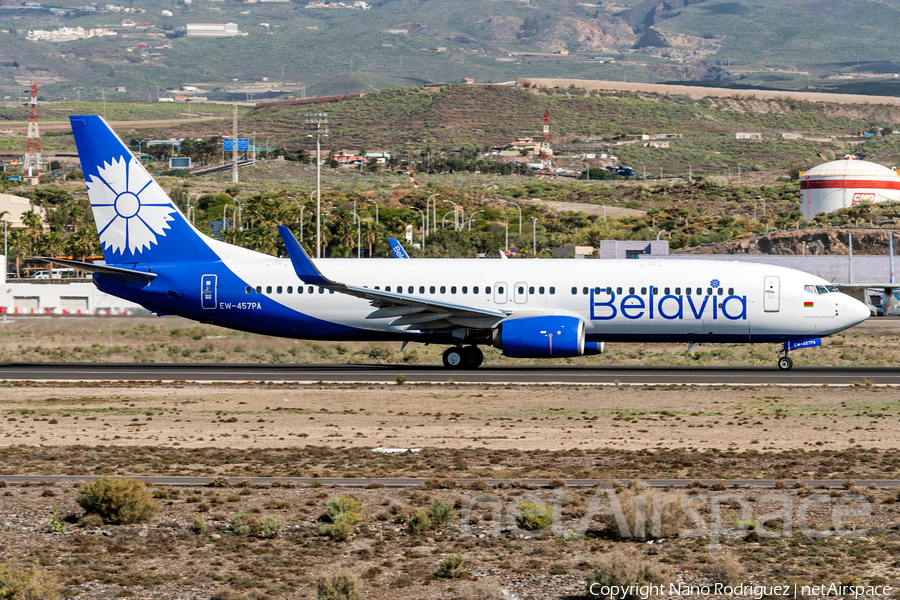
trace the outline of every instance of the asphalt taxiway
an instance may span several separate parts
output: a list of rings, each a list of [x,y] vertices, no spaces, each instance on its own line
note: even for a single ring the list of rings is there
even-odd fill
[[[376,365],[222,364],[66,363],[1,363],[0,368],[0,381],[90,381],[94,382],[135,381],[253,382],[336,383],[395,383],[400,374],[412,383],[507,384],[638,385],[900,385],[900,369],[893,367],[796,367],[789,371],[780,371],[774,366],[747,367],[581,366],[484,366],[476,370],[453,370],[434,365]]]

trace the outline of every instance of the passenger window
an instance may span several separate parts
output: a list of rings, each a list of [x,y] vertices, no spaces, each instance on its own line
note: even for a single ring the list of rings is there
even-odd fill
[[[524,286],[519,286],[518,291],[518,292],[520,295],[524,294],[525,290]]]
[[[491,287],[486,285],[485,290],[486,295],[490,295],[491,293]]]
[[[407,290],[409,295],[414,293],[414,286],[408,286]]]
[[[588,293],[588,289],[587,287],[583,287],[582,291],[583,295],[587,295]]]
[[[314,288],[313,286],[309,286],[307,291],[308,291],[309,294],[313,294],[314,292]]]
[[[647,291],[647,289],[646,287],[642,287],[641,290],[641,295],[645,295]]]
[[[734,295],[734,288],[729,288],[728,290],[728,294],[729,296]]]
[[[824,287],[826,286],[822,286],[818,285],[820,286],[816,286],[816,288],[819,294],[827,294],[828,292],[828,290]]]
[[[618,287],[616,289],[616,293],[619,295],[623,294],[622,293],[622,289],[624,288]]]
[[[287,288],[287,292],[288,294],[292,294],[293,292],[293,288],[292,286],[288,286]]]
[[[676,295],[680,295],[681,293],[681,289],[680,287],[676,287],[675,289],[675,293]]]
[[[390,292],[391,290],[391,286],[385,286],[385,290],[386,292]]]
[[[478,294],[479,292],[479,286],[474,286],[473,289],[473,294]]]
[[[380,286],[374,286],[375,291],[376,290],[380,290]]]
[[[577,295],[577,289],[576,287],[572,287],[571,291],[572,295]]]
[[[635,289],[634,287],[630,287],[629,290],[629,294],[633,294],[635,293]]]
[[[282,286],[278,286],[276,289],[276,293],[279,294],[281,294],[283,290]]]
[[[711,296],[713,293],[713,292],[712,288],[707,288],[707,295]]]
[[[303,294],[304,290],[305,289],[301,286],[298,286],[297,291],[298,294]]]
[[[462,286],[461,290],[463,294],[467,294],[468,290],[467,286]]]
[[[329,293],[332,294],[334,294],[335,293],[333,289],[329,289]]]
[[[440,288],[440,292],[441,294],[445,294],[446,292],[446,286],[441,286]]]
[[[451,286],[450,291],[451,294],[456,294],[457,290],[457,287],[455,286]]]
[[[553,295],[555,294],[555,287],[551,287],[549,288],[549,292],[552,296]]]
[[[717,290],[717,293],[719,296],[724,295],[724,288],[719,287]]]
[[[607,287],[606,289],[606,293],[609,295],[612,295],[613,291],[611,287]]]
[[[430,294],[435,294],[436,290],[435,286],[430,286],[429,291]]]
[[[542,286],[540,286],[539,289],[539,294],[543,295],[545,292],[545,288]]]
[[[670,288],[666,287],[665,289],[664,287],[664,293],[665,295],[669,295],[670,293]]]
[[[535,290],[534,286],[529,286],[529,294],[534,294]]]
[[[320,287],[319,288],[319,294],[324,294],[325,290],[324,288]]]
[[[420,294],[424,294],[425,292],[425,286],[420,286],[419,288],[419,292]]]
[[[595,287],[594,292],[595,294],[599,294],[601,293],[601,289],[598,285],[597,287]]]
[[[505,289],[503,286],[499,286],[497,289],[499,294],[501,294],[501,295],[505,293]]]
[[[659,292],[658,288],[657,287],[653,287],[652,289],[652,293],[654,294],[658,294]]]
[[[245,291],[246,294],[248,294],[252,293],[252,287],[250,286],[246,286]]]
[[[256,289],[256,293],[262,293],[262,288],[261,286],[257,286]]]
[[[689,297],[692,293],[692,289],[690,288],[686,288],[686,293]]]

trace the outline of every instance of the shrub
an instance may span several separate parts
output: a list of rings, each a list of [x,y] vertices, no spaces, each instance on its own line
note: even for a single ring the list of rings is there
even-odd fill
[[[104,523],[103,519],[99,516],[94,514],[87,514],[78,519],[78,524],[85,529],[93,529],[97,528],[102,527]]]
[[[331,496],[326,502],[327,521],[321,521],[317,523],[319,530],[333,540],[338,541],[346,541],[355,531],[362,519],[361,511],[362,507],[361,502],[349,496]]]
[[[153,501],[144,483],[130,478],[116,479],[105,477],[81,486],[77,500],[78,504],[88,514],[98,515],[105,523],[120,524],[130,524],[143,522],[148,520],[154,516],[158,508],[158,504]]]
[[[439,500],[432,502],[429,508],[429,516],[436,527],[437,526],[443,526],[456,518],[456,514],[452,505]]]
[[[319,578],[317,582],[317,596],[318,600],[362,600],[363,596],[356,588],[357,581],[353,575],[344,571],[342,571],[331,577],[325,578]]]
[[[398,375],[395,377],[395,381],[397,385],[401,385],[405,383],[407,381],[407,377],[403,375]]]
[[[8,564],[0,563],[0,597],[4,600],[49,600],[57,597],[58,587],[55,578],[38,568],[36,564],[28,568],[17,568]]]
[[[728,586],[734,586],[741,582],[745,570],[738,558],[731,554],[725,554],[718,557],[710,564],[706,567],[706,573],[713,582],[722,584]]]
[[[527,502],[522,503],[518,507],[518,513],[516,517],[516,522],[519,528],[528,531],[542,531],[552,525],[553,521],[553,512],[552,507],[544,506],[539,506],[533,503]]]
[[[432,525],[432,521],[428,513],[424,510],[418,510],[410,516],[407,522],[407,526],[410,532],[414,534],[423,532],[431,528]]]
[[[606,586],[619,586],[623,593],[618,596],[619,600],[639,600],[639,586],[646,584],[663,585],[669,583],[669,578],[666,573],[653,564],[646,561],[641,551],[632,547],[626,547],[598,555],[599,566],[588,576],[586,583],[587,598],[599,598],[599,588]]]
[[[444,559],[439,566],[436,573],[439,578],[459,579],[469,575],[469,565],[467,560],[460,554],[451,554]]]
[[[277,537],[281,532],[284,526],[284,519],[278,516],[266,515],[260,519],[259,524],[260,533],[265,537]]]
[[[630,533],[635,539],[642,540],[649,539],[653,534],[654,505],[662,506],[659,520],[661,537],[670,538],[677,537],[680,529],[694,529],[694,524],[681,508],[682,499],[686,495],[682,492],[673,492],[667,493],[651,489],[642,491],[638,493],[630,489],[625,489],[617,495]],[[602,515],[597,518],[605,527],[605,534],[616,540],[622,535],[614,515]],[[643,532],[636,530],[637,516],[642,507],[644,512],[644,528]]]
[[[198,534],[202,534],[206,532],[206,524],[204,520],[198,517],[195,517],[192,522],[189,528],[192,533]]]

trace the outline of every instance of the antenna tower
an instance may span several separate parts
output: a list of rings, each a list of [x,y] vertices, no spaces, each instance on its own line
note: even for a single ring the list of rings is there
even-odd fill
[[[37,110],[37,83],[32,83],[30,90],[30,100],[27,105],[30,109],[28,124],[28,134],[26,147],[26,151],[23,162],[23,173],[30,177],[39,177],[42,169],[40,137]]]
[[[549,111],[545,109],[543,120],[543,138],[541,146],[541,167],[539,173],[540,178],[548,177],[552,179],[553,175],[551,159],[552,151],[550,147],[550,136]]]
[[[415,189],[419,189],[420,185],[415,175],[411,164],[409,164],[408,167],[408,171],[409,177]]]

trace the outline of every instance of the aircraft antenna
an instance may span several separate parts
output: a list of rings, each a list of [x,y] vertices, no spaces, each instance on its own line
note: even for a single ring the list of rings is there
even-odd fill
[[[546,177],[553,178],[552,164],[550,159],[552,152],[550,145],[550,136],[549,111],[545,109],[543,120],[543,138],[541,146],[541,167],[539,171],[539,177],[543,178]]]
[[[37,83],[32,83],[30,90],[30,99],[27,105],[30,107],[26,148],[26,150],[23,161],[23,173],[30,177],[39,177],[42,170],[40,136],[37,109]]]

